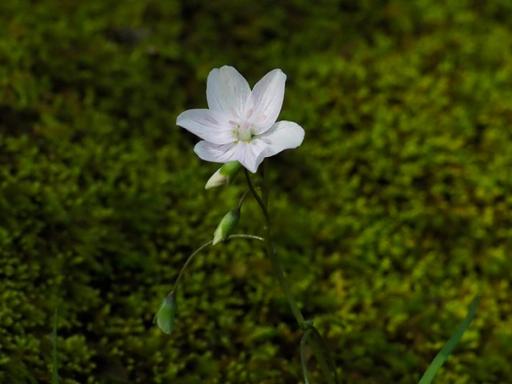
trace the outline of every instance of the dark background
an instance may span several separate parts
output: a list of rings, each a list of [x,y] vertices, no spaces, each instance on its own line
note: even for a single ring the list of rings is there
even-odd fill
[[[281,118],[299,122],[307,131],[303,146],[271,158],[272,212],[276,220],[278,251],[290,274],[294,290],[308,318],[313,318],[333,349],[342,383],[414,383],[466,313],[467,305],[478,291],[483,297],[475,322],[437,378],[437,383],[504,383],[512,381],[511,259],[512,155],[512,1],[463,1],[227,1],[2,0],[0,7],[0,383],[49,383],[51,374],[53,315],[58,308],[58,347],[62,383],[301,383],[298,347],[300,335],[259,245],[239,241],[216,247],[195,259],[180,293],[177,328],[170,338],[152,326],[152,318],[188,253],[210,237],[218,221],[243,190],[242,178],[231,188],[204,192],[204,183],[217,166],[199,161],[192,151],[196,138],[175,126],[176,115],[185,109],[205,107],[206,76],[211,69],[228,63],[238,68],[252,84],[276,66],[289,75]],[[263,228],[254,202],[249,202],[242,213],[241,231],[259,234]]]

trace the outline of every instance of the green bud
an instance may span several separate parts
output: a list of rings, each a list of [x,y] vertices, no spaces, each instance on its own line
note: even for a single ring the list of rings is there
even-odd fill
[[[230,211],[224,216],[215,230],[212,245],[215,245],[224,240],[230,235],[238,223],[240,216],[240,210],[241,209],[237,208]]]
[[[232,178],[236,175],[241,166],[238,161],[231,161],[226,163],[222,166],[210,177],[205,186],[205,189],[209,189],[228,184]]]
[[[155,317],[156,322],[159,328],[165,333],[169,335],[173,331],[175,323],[176,309],[176,301],[173,294],[171,293],[164,299]]]

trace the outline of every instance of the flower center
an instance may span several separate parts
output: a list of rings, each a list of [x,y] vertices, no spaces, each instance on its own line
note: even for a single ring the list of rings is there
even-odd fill
[[[233,128],[233,135],[236,141],[250,142],[254,136],[253,132],[253,128],[252,125],[246,122],[240,123],[236,123],[232,122]]]

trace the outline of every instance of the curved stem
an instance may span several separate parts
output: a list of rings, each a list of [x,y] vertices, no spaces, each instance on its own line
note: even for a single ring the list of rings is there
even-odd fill
[[[338,382],[336,368],[326,344],[325,341],[313,325],[311,321],[306,321],[293,296],[288,282],[284,268],[275,251],[272,238],[271,219],[268,210],[269,191],[268,184],[268,179],[265,170],[265,163],[263,163],[262,178],[263,176],[262,191],[262,197],[257,193],[253,185],[248,171],[244,169],[249,189],[258,203],[265,219],[265,238],[266,252],[272,263],[274,271],[281,287],[288,301],[291,310],[300,328],[305,332],[301,344],[301,360],[304,371],[306,383],[308,383],[307,370],[305,363],[305,357],[304,350],[306,342],[313,336],[313,350],[322,371],[330,384]]]
[[[306,348],[308,339],[312,331],[309,329],[304,332],[300,344],[300,350],[301,364],[304,377],[304,380],[305,384],[310,384],[309,375],[309,371],[307,367],[307,365]]]
[[[181,269],[176,279],[172,289],[168,295],[172,295],[175,291],[186,269],[195,256],[203,250],[212,244],[213,240],[210,240],[204,243],[191,253],[181,268]]]
[[[201,245],[195,250],[191,253],[181,268],[179,273],[171,290],[168,295],[173,295],[176,290],[183,275],[188,266],[197,254],[212,244],[213,240],[209,240]],[[240,238],[247,239],[256,240],[264,242],[263,238],[258,236],[247,234],[233,234],[228,236],[227,240]]]
[[[261,209],[266,221],[268,221],[269,217],[266,205],[263,201],[262,199],[257,192],[252,182],[248,171],[244,167],[244,171],[248,185],[250,191],[253,195],[254,197]]]
[[[257,240],[263,242],[264,242],[264,238],[263,238],[259,236],[247,234],[233,234],[229,236],[228,235],[228,239],[240,238],[247,239]]]
[[[335,364],[333,360],[329,349],[325,341],[321,335],[315,327],[311,325],[311,329],[313,337],[312,343],[313,351],[317,359],[320,369],[323,373],[329,384],[336,384],[338,381]]]
[[[261,209],[265,220],[265,237],[266,253],[270,260],[271,260],[276,277],[288,301],[291,310],[298,324],[301,329],[306,329],[308,325],[294,299],[286,277],[285,271],[275,252],[272,237],[270,216],[269,216],[266,202],[268,202],[268,189],[266,185],[265,173],[263,173],[264,180],[263,185],[263,199],[255,190],[248,171],[244,169],[249,188]]]

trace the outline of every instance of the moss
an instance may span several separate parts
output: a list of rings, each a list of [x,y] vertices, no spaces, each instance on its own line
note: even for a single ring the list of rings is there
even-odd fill
[[[200,1],[4,1],[0,6],[0,182],[0,381],[12,383],[50,382],[52,316],[59,307],[60,372],[64,383],[295,383],[301,381],[297,346],[300,338],[262,252],[251,243],[234,241],[205,253],[196,260],[179,295],[177,328],[170,339],[152,325],[152,318],[188,253],[203,240],[210,238],[219,219],[233,205],[242,186],[203,193],[204,182],[217,167],[201,162],[192,153],[193,137],[175,127],[175,116],[184,109],[205,105],[205,79],[210,68],[227,63],[238,67],[253,82],[273,67],[281,67],[289,77],[282,118],[300,122],[307,129],[304,146],[270,159],[274,189],[272,200],[280,252],[308,318],[313,316],[332,346],[343,382],[372,383],[414,383],[461,318],[474,293],[484,295],[477,319],[438,377],[438,383],[506,382],[512,375],[510,284],[511,190],[512,57],[509,1],[350,1],[313,3],[303,0],[290,0],[278,6],[272,2]],[[249,204],[242,212],[242,229],[255,233],[261,232],[255,205]]]

